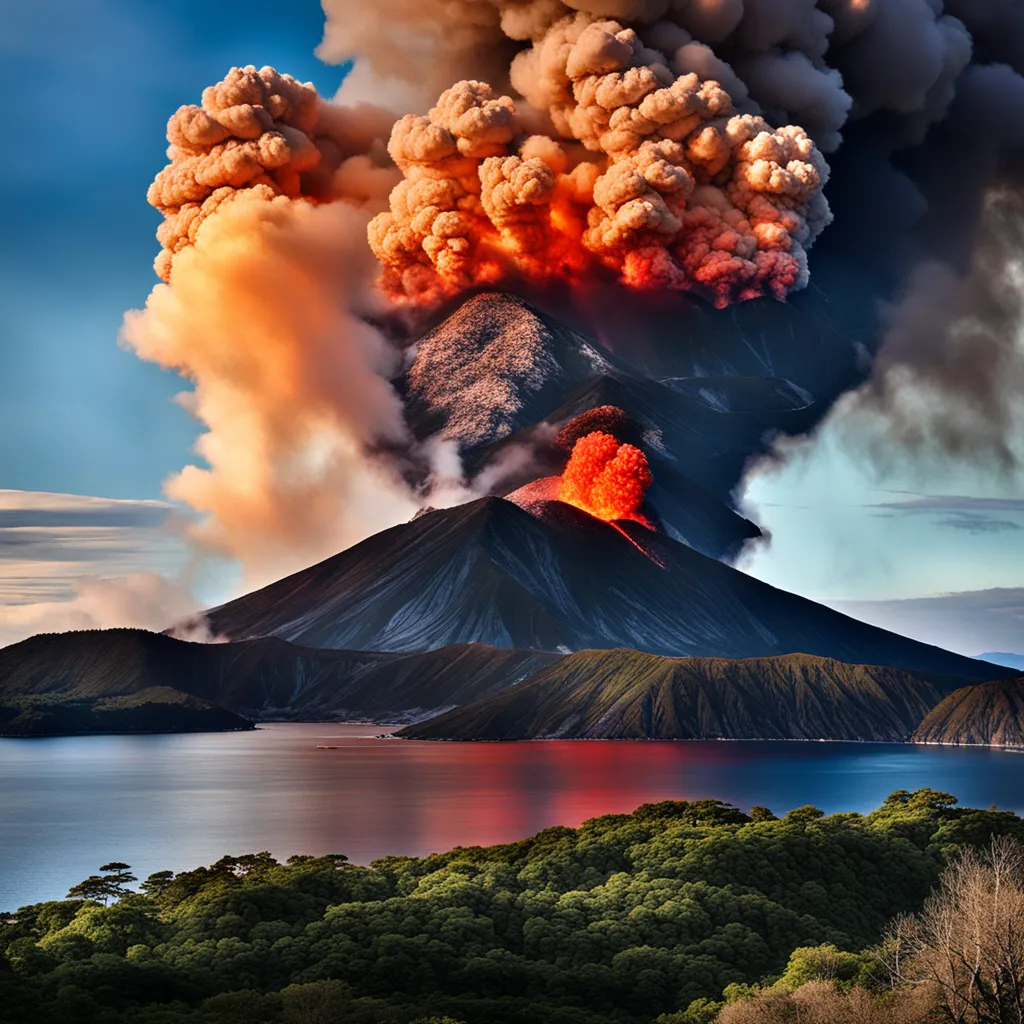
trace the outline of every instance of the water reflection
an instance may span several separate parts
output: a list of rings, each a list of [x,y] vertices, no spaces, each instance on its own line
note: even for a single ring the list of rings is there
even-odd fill
[[[388,853],[416,855],[461,845],[514,841],[552,824],[574,825],[597,814],[630,811],[645,801],[714,796],[745,808],[761,803],[779,812],[809,802],[828,810],[870,810],[894,789],[928,786],[953,792],[966,804],[1024,810],[1024,757],[995,751],[871,744],[767,743],[567,742],[455,744],[374,739],[380,726],[278,724],[249,733],[152,737],[93,737],[26,741],[0,740],[0,911],[36,900],[58,897],[106,860],[127,860],[142,874],[164,868],[179,870],[210,862],[223,854],[269,849],[276,854],[342,852],[361,864]]]

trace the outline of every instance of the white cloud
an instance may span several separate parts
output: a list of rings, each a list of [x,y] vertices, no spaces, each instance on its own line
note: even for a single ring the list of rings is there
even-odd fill
[[[97,577],[80,577],[70,582],[70,597],[63,600],[4,606],[0,609],[0,647],[42,632],[62,632],[72,630],[129,627],[162,630],[193,615],[198,609],[196,600],[187,589],[151,572],[132,573],[119,579],[104,579]]]
[[[188,560],[187,551],[178,531],[179,519],[172,506],[164,502],[120,500],[40,492],[0,490],[0,647],[37,632],[118,626],[162,628],[195,610],[196,603],[186,587],[172,581],[179,577]]]

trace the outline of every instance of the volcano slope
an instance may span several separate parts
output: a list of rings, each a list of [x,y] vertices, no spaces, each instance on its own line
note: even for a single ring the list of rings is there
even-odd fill
[[[886,741],[905,741],[925,716],[961,679],[879,666],[854,665],[803,655],[737,660],[697,658],[676,659],[627,650],[605,650],[571,653],[518,686],[402,730],[399,735],[408,739],[503,740],[554,738],[621,739],[814,739]]]
[[[313,647],[409,652],[474,641],[500,647],[570,652],[587,648],[628,647],[670,656],[747,657],[803,653],[855,663],[885,665],[983,680],[1014,673],[901,637],[774,588],[634,522],[605,523],[561,502],[542,503],[532,514],[501,498],[485,498],[450,509],[435,511],[378,534],[329,559],[205,614],[210,631],[233,640],[270,636]]]
[[[111,629],[40,635],[0,650],[0,732],[20,733],[47,728],[50,732],[113,731],[180,731],[251,727],[246,720],[363,720],[409,722],[497,692],[554,662],[558,655],[469,644],[418,654],[310,650],[273,637],[235,643],[195,643],[136,629]],[[126,717],[106,713],[131,707],[140,723],[133,728]],[[84,723],[91,715],[100,722],[89,729],[73,727],[78,718]]]

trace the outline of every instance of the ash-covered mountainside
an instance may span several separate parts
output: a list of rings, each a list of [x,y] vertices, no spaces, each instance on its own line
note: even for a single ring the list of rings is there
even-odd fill
[[[1000,679],[961,688],[950,694],[928,714],[916,731],[913,738],[916,742],[1024,747],[1024,677]]]
[[[111,629],[40,635],[0,650],[0,733],[5,717],[12,722],[19,710],[45,707],[67,717],[74,708],[140,705],[140,695],[163,694],[157,704],[212,708],[218,714],[209,716],[214,728],[235,728],[249,725],[238,716],[258,720],[346,720],[411,721],[496,692],[516,683],[558,659],[556,655],[467,644],[436,651],[410,654],[308,649],[271,637],[235,643],[199,644],[137,629]],[[158,709],[150,709],[151,731],[175,731],[178,727],[170,717],[161,730]],[[111,717],[109,731],[123,731]]]
[[[962,679],[877,666],[847,664],[831,659],[798,655],[740,660],[667,658],[628,650],[583,651],[569,655],[520,685],[400,731],[399,735],[409,739],[508,740],[551,738],[624,739],[809,739],[905,741],[931,708]]]
[[[715,558],[730,560],[761,531],[735,511],[732,494],[750,457],[763,453],[775,435],[805,432],[817,422],[841,387],[855,376],[857,344],[811,317],[780,303],[749,303],[756,311],[708,311],[698,306],[642,337],[641,325],[621,325],[607,348],[510,294],[490,293],[473,296],[418,342],[414,363],[399,386],[406,397],[408,422],[418,437],[441,436],[458,443],[465,469],[487,493],[506,495],[533,480],[560,472],[565,458],[551,448],[551,438],[571,419],[595,407],[613,405],[625,411],[642,431],[655,482],[648,497],[658,519],[672,536]]]
[[[543,315],[519,296],[503,293],[485,293],[469,299],[417,343],[415,359],[402,384],[407,406],[407,419],[420,439],[439,432],[458,441],[468,453],[542,420],[574,390],[597,376],[611,372],[630,375],[632,369],[605,349],[551,317]]]
[[[451,509],[434,511],[376,535],[334,557],[206,613],[211,631],[235,640],[270,635],[313,647],[413,652],[472,641],[503,647],[567,652],[587,648],[629,647],[672,656],[751,657],[799,652],[858,663],[886,664],[977,679],[1000,675],[997,668],[869,626],[807,600],[778,590],[634,522],[605,523],[561,502],[542,503],[533,515],[500,498],[485,498]]]

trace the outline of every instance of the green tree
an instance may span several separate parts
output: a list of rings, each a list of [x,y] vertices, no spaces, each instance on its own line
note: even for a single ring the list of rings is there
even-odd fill
[[[812,805],[808,804],[793,809],[788,812],[784,818],[789,821],[807,822],[817,820],[826,816],[824,811]]]
[[[825,981],[850,984],[854,982],[865,968],[867,962],[865,958],[856,954],[842,951],[831,943],[817,946],[796,948],[791,955],[786,969],[775,988],[792,991],[810,982]]]
[[[131,891],[127,885],[138,880],[130,871],[130,865],[123,862],[111,862],[100,866],[99,870],[105,874],[91,876],[69,889],[67,899],[80,899],[100,901],[106,906],[111,899],[120,899]]]
[[[151,897],[157,897],[166,890],[173,880],[174,876],[174,872],[169,870],[162,870],[151,874],[143,881],[140,887],[143,893]]]

